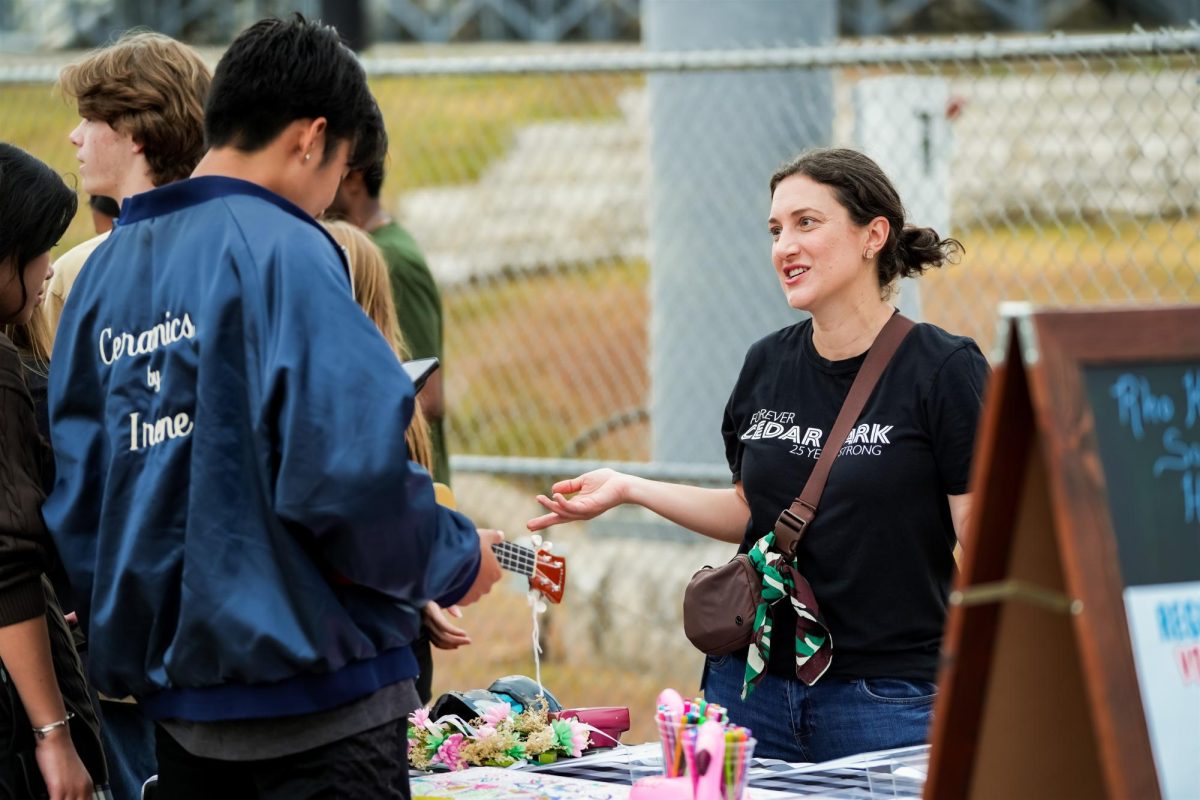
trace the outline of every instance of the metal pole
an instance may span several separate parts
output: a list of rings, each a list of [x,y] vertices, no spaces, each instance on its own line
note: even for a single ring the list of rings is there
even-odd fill
[[[724,407],[749,345],[769,332],[800,320],[800,314],[787,306],[770,262],[770,241],[767,231],[770,174],[783,162],[806,148],[829,144],[832,134],[832,77],[821,67],[803,71],[714,72],[650,75],[651,158],[650,231],[652,315],[651,404],[655,461],[720,464],[725,460],[719,430]],[[828,44],[837,30],[836,3],[830,0],[648,0],[643,7],[643,41],[651,52]]]

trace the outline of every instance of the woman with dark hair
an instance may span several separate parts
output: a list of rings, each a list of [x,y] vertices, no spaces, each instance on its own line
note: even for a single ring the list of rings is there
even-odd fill
[[[831,666],[810,684],[799,679],[794,636],[798,621],[788,602],[774,605],[774,642],[765,663],[759,650],[749,670],[746,651],[708,660],[704,686],[707,698],[727,707],[733,721],[752,729],[758,741],[756,755],[795,761],[823,761],[865,751],[919,744],[925,741],[936,689],[939,650],[954,562],[953,551],[969,514],[968,476],[987,365],[975,342],[928,324],[915,325],[894,355],[846,442],[825,441],[869,349],[896,310],[889,302],[899,278],[915,276],[958,255],[962,245],[929,229],[907,225],[898,193],[876,162],[850,149],[810,151],[784,166],[770,178],[772,262],[788,304],[812,317],[771,334],[751,346],[727,405],[722,428],[733,484],[730,489],[709,489],[656,482],[603,469],[554,484],[551,497],[536,498],[548,513],[529,522],[532,531],[565,521],[589,519],[621,503],[636,503],[703,535],[738,544],[742,553],[755,547],[802,490],[824,446],[839,446],[816,516],[798,544],[796,565],[811,586],[833,644]]]
[[[53,800],[89,799],[106,776],[98,739],[98,727],[79,662],[55,594],[45,577],[52,546],[40,513],[51,455],[36,426],[33,403],[24,379],[21,356],[9,337],[0,331],[0,643],[0,742],[4,745],[0,762],[0,792],[5,797],[22,798],[48,795]],[[50,274],[49,251],[68,226],[76,210],[77,197],[49,167],[16,147],[0,142],[0,326],[28,325]]]

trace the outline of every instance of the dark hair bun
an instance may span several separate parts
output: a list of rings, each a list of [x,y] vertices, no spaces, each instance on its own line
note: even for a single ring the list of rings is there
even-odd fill
[[[933,228],[925,227],[906,226],[895,238],[894,268],[886,278],[917,276],[929,268],[940,267],[948,261],[953,262],[965,250],[960,242],[952,238],[941,239]],[[881,271],[884,266],[881,259]]]

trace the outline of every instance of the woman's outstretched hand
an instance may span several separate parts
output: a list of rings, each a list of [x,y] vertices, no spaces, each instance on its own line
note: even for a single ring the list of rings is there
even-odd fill
[[[527,528],[532,531],[538,531],[559,523],[575,521],[589,520],[616,506],[626,502],[630,476],[605,468],[586,473],[576,478],[560,481],[552,485],[552,496],[538,495],[536,499],[549,513],[527,521]],[[568,499],[567,494],[575,495]]]

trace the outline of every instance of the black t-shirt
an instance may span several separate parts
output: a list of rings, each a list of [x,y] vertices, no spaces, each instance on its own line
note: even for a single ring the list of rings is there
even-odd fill
[[[953,568],[954,533],[947,495],[966,493],[976,428],[989,367],[974,341],[919,323],[907,336],[881,378],[849,438],[834,463],[815,518],[797,549],[800,571],[810,582],[833,641],[833,662],[827,675],[846,678],[884,677],[934,681]],[[767,336],[751,347],[724,414],[723,435],[734,482],[741,481],[752,514],[741,553],[772,530],[779,513],[795,499],[811,472],[865,355],[837,362],[823,359],[813,347],[810,319]],[[777,604],[770,672],[794,677],[793,633],[796,620],[786,603]]]

